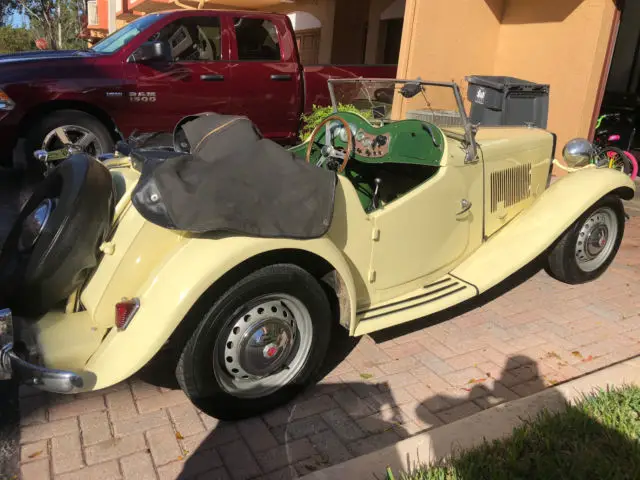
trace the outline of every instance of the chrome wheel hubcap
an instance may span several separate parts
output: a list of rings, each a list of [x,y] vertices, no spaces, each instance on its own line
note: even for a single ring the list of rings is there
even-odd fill
[[[305,305],[297,298],[284,294],[279,294],[257,299],[245,307],[228,323],[229,329],[215,345],[213,363],[215,376],[223,389],[234,396],[252,398],[266,396],[292,381],[302,369],[311,351],[312,329],[311,317]]]
[[[585,221],[578,235],[578,239],[575,251],[577,263],[581,270],[588,272],[594,271],[603,265],[610,255],[614,246],[618,231],[618,225],[615,213],[611,208],[606,207],[597,210]]]
[[[42,144],[42,150],[46,152],[48,161],[58,161],[63,160],[72,153],[86,152],[95,156],[105,153],[104,148],[95,134],[86,128],[76,125],[65,125],[57,128],[48,133],[45,137]]]
[[[24,252],[33,248],[45,227],[55,206],[55,200],[45,199],[30,215],[25,218],[22,225],[22,230],[18,242],[18,248],[20,252]]]

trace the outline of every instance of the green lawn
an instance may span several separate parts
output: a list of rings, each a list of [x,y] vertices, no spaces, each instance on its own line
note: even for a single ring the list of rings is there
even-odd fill
[[[475,449],[463,452],[441,464],[417,470],[410,475],[396,476],[395,479],[409,480],[550,479],[640,479],[640,387],[631,386],[607,391],[602,390],[586,398],[577,406],[568,407],[566,411],[555,413],[543,412],[536,418],[515,429],[511,437],[485,444]],[[395,478],[387,471],[387,479]]]

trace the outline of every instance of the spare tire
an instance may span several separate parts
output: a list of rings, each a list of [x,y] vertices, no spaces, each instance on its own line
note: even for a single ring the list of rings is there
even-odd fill
[[[86,154],[76,154],[59,165],[37,186],[12,227],[0,254],[0,289],[3,293],[5,303],[17,314],[27,316],[36,316],[44,313],[66,298],[85,281],[88,275],[97,265],[99,258],[99,247],[107,235],[111,222],[114,208],[112,178],[107,168],[95,159]]]

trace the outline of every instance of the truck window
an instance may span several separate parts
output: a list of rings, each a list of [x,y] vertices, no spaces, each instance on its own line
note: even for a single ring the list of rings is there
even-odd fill
[[[237,42],[238,56],[238,60],[251,61],[280,61],[281,55],[277,30],[273,22],[265,19],[255,18],[234,18],[235,29]]]
[[[115,52],[127,44],[140,33],[151,26],[154,23],[162,17],[162,14],[149,14],[138,19],[121,28],[102,40],[92,47],[92,50],[99,53],[109,54]]]
[[[221,48],[220,49],[221,35],[220,21],[218,17],[186,17],[169,24],[150,37],[150,41],[162,40],[168,42],[171,48],[174,62],[211,61],[220,60]]]

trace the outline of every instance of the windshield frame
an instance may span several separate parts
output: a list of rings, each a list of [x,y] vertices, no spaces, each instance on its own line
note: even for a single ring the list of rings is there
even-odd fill
[[[97,54],[104,55],[112,55],[117,53],[131,44],[137,36],[145,32],[163,18],[165,16],[160,12],[156,13],[152,13],[143,16],[126,25],[121,28],[116,30],[92,46],[89,50]],[[146,26],[138,30],[136,34],[132,36],[124,43],[114,50],[104,52],[96,49],[96,47],[110,39],[113,43],[115,37],[122,35],[125,30],[134,28],[138,25],[137,21]]]
[[[419,84],[422,86],[431,86],[451,88],[454,95],[464,129],[464,140],[466,152],[465,159],[465,163],[470,163],[478,161],[478,151],[475,139],[475,130],[467,114],[459,87],[455,82],[437,82],[417,80],[396,79],[388,78],[336,78],[332,79],[328,79],[328,87],[334,115],[338,113],[338,104],[334,86],[335,84],[354,83],[379,83],[386,82],[396,84]]]

